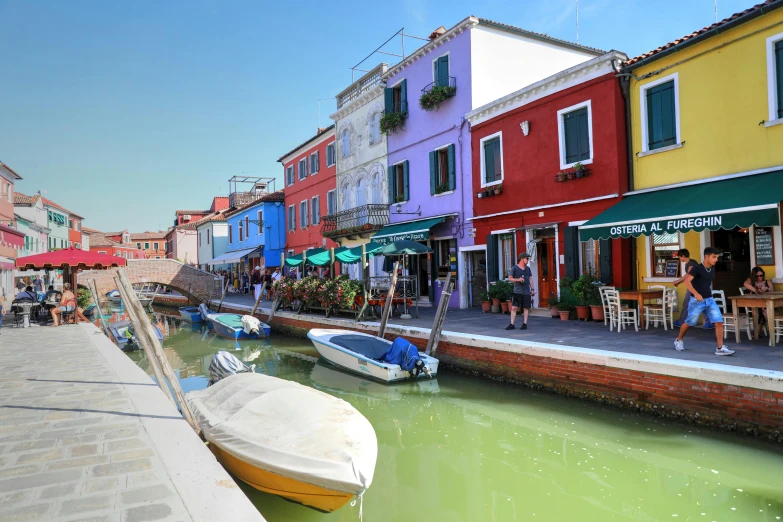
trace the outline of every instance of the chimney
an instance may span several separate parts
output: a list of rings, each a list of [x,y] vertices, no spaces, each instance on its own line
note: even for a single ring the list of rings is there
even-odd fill
[[[316,134],[319,134],[326,130],[326,128],[324,128],[318,127],[317,130]]]
[[[432,41],[438,38],[444,34],[445,34],[446,30],[445,26],[441,26],[438,28],[429,35],[429,40]]]

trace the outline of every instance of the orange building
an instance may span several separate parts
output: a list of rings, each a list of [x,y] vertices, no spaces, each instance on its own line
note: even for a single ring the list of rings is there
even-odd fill
[[[135,245],[138,250],[144,250],[146,259],[166,259],[167,247],[166,237],[169,231],[163,231],[149,232],[131,233],[130,239]]]

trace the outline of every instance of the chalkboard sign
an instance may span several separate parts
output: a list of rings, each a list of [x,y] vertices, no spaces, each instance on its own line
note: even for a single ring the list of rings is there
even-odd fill
[[[665,276],[671,278],[678,277],[679,268],[680,264],[679,260],[676,259],[666,260]]]
[[[772,227],[755,227],[754,232],[756,265],[774,265],[775,263],[774,256]]]

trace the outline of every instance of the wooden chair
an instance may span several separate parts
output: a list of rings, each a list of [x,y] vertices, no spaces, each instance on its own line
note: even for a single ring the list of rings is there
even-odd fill
[[[616,324],[618,333],[628,324],[632,324],[638,333],[638,317],[636,308],[630,308],[626,306],[621,306],[620,302],[619,293],[615,290],[606,290],[604,294],[607,301],[610,312],[610,332]]]
[[[657,327],[659,319],[661,321],[665,330],[667,330],[667,322],[674,330],[673,321],[674,304],[677,302],[677,293],[674,287],[663,287],[664,298],[660,300],[660,304],[657,303],[644,306],[645,316],[645,329],[649,329],[650,320],[654,321],[654,326]]]
[[[603,308],[604,316],[604,324],[606,325],[610,320],[611,312],[607,301],[605,296],[605,292],[609,290],[615,291],[617,287],[611,286],[600,286],[599,289],[599,293],[601,300]]]

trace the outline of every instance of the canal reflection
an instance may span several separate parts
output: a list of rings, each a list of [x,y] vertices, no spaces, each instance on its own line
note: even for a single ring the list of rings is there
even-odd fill
[[[256,365],[255,371],[304,384],[349,401],[370,420],[378,436],[379,452],[374,480],[363,501],[364,521],[383,521],[593,521],[626,520],[649,522],[667,520],[742,521],[777,521],[783,518],[783,453],[779,447],[755,439],[732,435],[486,381],[442,372],[438,379],[388,386],[345,373],[320,360],[309,341],[273,335],[271,340],[236,342],[218,337],[167,312],[155,312],[154,321],[165,335],[164,350],[186,391],[205,388],[210,360],[219,349],[229,351],[248,364]],[[358,521],[358,503],[328,516],[239,484],[269,522]],[[128,355],[151,374],[142,352],[133,352]],[[119,311],[112,320],[123,319]]]

